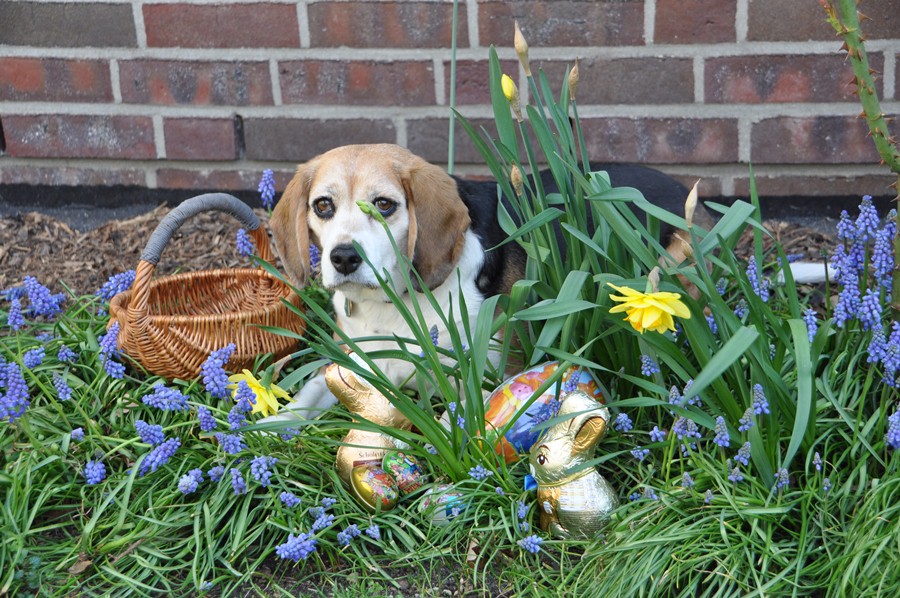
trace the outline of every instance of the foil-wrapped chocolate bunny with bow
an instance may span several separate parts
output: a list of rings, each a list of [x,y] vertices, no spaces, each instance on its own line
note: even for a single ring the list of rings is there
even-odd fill
[[[540,527],[558,538],[591,537],[599,531],[618,503],[617,496],[610,484],[592,467],[583,467],[592,457],[593,451],[606,432],[610,411],[584,392],[576,391],[563,397],[557,417],[566,419],[550,426],[532,447],[530,453],[531,474],[538,485],[537,491]]]

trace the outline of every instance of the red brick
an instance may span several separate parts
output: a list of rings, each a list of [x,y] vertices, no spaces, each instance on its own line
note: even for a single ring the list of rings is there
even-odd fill
[[[818,0],[750,0],[748,15],[748,39],[752,41],[785,41],[836,40],[835,31],[826,20],[826,15]],[[865,36],[870,39],[882,38],[887,39],[896,38],[900,29],[900,13],[897,9],[897,0],[866,0],[859,9],[872,20],[864,20],[861,24]],[[837,42],[835,48],[839,47],[841,42]]]
[[[318,47],[419,48],[450,48],[452,40],[452,4],[445,2],[350,2],[335,1],[312,3],[307,7],[312,47]],[[466,23],[466,5],[460,1],[458,16],[458,47],[465,47],[469,45]]]
[[[171,160],[235,160],[238,156],[238,148],[236,119],[173,118],[164,120],[164,133],[167,158]]]
[[[694,81],[692,60],[688,58],[648,58],[628,58],[611,60],[593,59],[579,60],[579,82],[576,93],[579,104],[663,104],[694,103]],[[564,84],[566,68],[572,63],[556,62],[535,62],[546,74],[556,95]]]
[[[146,186],[146,177],[143,170],[132,169],[85,168],[60,166],[48,167],[39,167],[23,165],[4,165],[0,170],[0,181],[4,184],[48,185],[53,186]]]
[[[841,56],[834,54],[807,56],[786,55],[764,56],[740,56],[707,59],[705,66],[705,100],[709,103],[755,103],[859,101],[854,92],[856,87],[848,84],[853,78],[852,68]],[[869,65],[879,70],[883,68],[883,59],[881,55],[871,55]]]
[[[51,2],[5,1],[0,3],[0,40],[7,45],[51,47],[137,47],[137,41],[131,3],[89,2]]]
[[[303,60],[279,63],[280,82],[284,104],[334,104],[403,106],[412,105],[433,105],[435,101],[433,66],[431,62],[410,61],[377,62],[369,61]]]
[[[735,18],[736,14],[736,2],[723,2],[719,0],[657,0],[654,39],[655,43],[668,43],[679,44],[733,42],[736,40]]]
[[[757,169],[755,176],[758,191],[761,196],[780,197],[814,197],[861,196],[865,194],[876,196],[895,195],[895,191],[890,188],[891,184],[896,183],[896,176],[884,175],[843,176],[837,175],[828,176],[780,175],[764,175]],[[735,196],[749,196],[749,178],[735,178]],[[809,203],[810,208],[815,204]]]
[[[20,157],[142,159],[152,159],[156,158],[152,121],[150,117],[129,116],[45,115],[9,115],[3,117],[3,125],[8,155]]]
[[[458,105],[485,104],[490,104],[489,73],[489,68],[487,60],[457,60],[456,87],[456,101]],[[501,70],[518,82],[518,60],[505,60],[501,62]],[[450,97],[450,60],[444,62],[445,95],[448,105]]]
[[[698,191],[698,195],[701,199],[708,198],[713,198],[717,199],[722,197],[722,181],[718,178],[714,176],[687,175],[677,174],[671,174],[672,177],[689,189],[699,180]]]
[[[263,47],[300,47],[299,28],[295,6],[290,4],[249,3],[245,4],[198,5],[182,4],[171,4],[143,5],[143,13],[148,47],[222,48]]]
[[[506,0],[479,1],[479,43],[484,46],[492,44],[503,47],[513,47],[514,20],[518,20],[524,36],[531,47],[643,45],[643,18],[644,4],[642,0],[595,1],[591,0],[528,1],[510,2]]]
[[[111,102],[113,98],[110,81],[109,65],[105,61],[95,60],[72,60],[56,58],[0,58],[0,98],[9,101],[100,102]]]
[[[264,62],[221,62],[148,60],[130,60],[120,62],[120,81],[123,102],[146,104],[180,104],[240,106],[253,105],[271,105],[273,102],[268,64]]]
[[[246,118],[243,122],[244,135],[247,159],[255,160],[302,162],[326,151],[345,144],[370,143],[396,143],[396,131],[392,121],[385,119],[342,119],[326,120],[322,119],[254,118]]]
[[[407,121],[407,146],[410,151],[432,163],[447,164],[448,154],[449,120],[445,118],[425,118]],[[463,128],[457,123],[454,130],[455,155],[455,162],[483,164],[484,159],[471,141]],[[484,119],[468,119],[478,132],[483,128],[490,132],[492,137],[496,137],[496,129],[492,120]]]
[[[779,117],[766,119],[754,124],[751,130],[752,160],[759,163],[776,163],[785,164],[818,163],[838,164],[843,163],[878,163],[879,159],[871,139],[867,138],[867,128],[862,120],[854,117],[832,116],[812,117]]]
[[[737,162],[738,157],[737,122],[733,119],[716,119],[609,118],[605,119],[582,119],[586,146],[591,160],[611,162],[628,162],[652,164],[688,163],[696,164]]]
[[[157,187],[165,189],[216,190],[230,191],[257,190],[261,174],[259,171],[241,169],[237,170],[212,168],[200,170],[191,170],[175,168],[159,168],[157,172]]]

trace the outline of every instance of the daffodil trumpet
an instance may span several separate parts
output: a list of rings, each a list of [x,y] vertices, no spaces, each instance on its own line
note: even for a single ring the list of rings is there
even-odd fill
[[[606,283],[621,295],[610,295],[613,301],[620,302],[609,310],[610,314],[626,312],[625,320],[629,322],[633,329],[642,334],[648,330],[663,333],[667,331],[675,331],[674,318],[689,319],[691,314],[687,307],[681,300],[681,294],[670,292],[661,292],[653,290],[654,285],[648,279],[648,287],[646,292],[640,292],[630,288]]]

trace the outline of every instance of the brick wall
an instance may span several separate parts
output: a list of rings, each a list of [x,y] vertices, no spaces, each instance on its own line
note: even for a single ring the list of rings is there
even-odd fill
[[[433,0],[263,0],[114,0],[71,2],[0,1],[0,185],[124,185],[162,189],[254,189],[263,168],[274,168],[282,187],[296,163],[337,145],[364,142],[396,142],[437,163],[447,162],[452,1]],[[890,181],[866,135],[839,46],[817,0],[684,0],[534,1],[461,0],[459,4],[457,100],[463,113],[480,124],[491,116],[486,90],[488,45],[498,46],[505,68],[526,89],[512,46],[513,20],[518,19],[531,47],[532,65],[543,67],[557,86],[568,62],[580,58],[579,106],[594,159],[652,164],[687,180],[704,176],[703,195],[747,195],[747,164],[752,161],[766,195],[888,195]],[[900,11],[895,0],[862,0],[870,54],[887,113],[900,115]],[[459,130],[456,161],[459,174],[483,174],[478,154]]]

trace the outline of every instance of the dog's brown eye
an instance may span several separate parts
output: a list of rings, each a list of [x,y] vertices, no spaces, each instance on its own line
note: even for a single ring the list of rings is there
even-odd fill
[[[544,454],[539,454],[537,458],[538,463],[541,465],[545,465],[547,460],[547,459]]]
[[[331,218],[334,214],[334,205],[332,199],[325,197],[321,197],[314,200],[312,206],[315,213],[322,218]]]
[[[376,198],[373,203],[376,208],[383,216],[388,216],[392,214],[396,209],[397,204],[392,200],[385,198]]]

